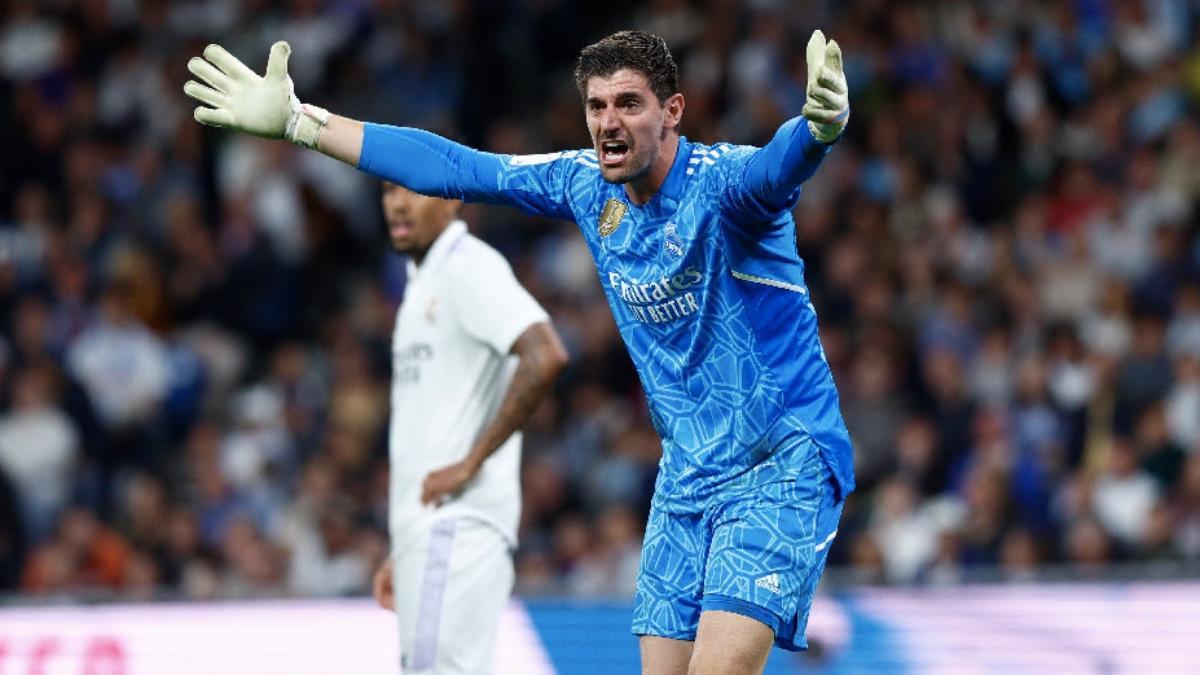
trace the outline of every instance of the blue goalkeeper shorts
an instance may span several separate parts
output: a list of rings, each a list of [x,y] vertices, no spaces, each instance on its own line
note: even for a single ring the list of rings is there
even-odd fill
[[[805,631],[816,588],[824,568],[829,547],[835,537],[843,505],[831,473],[814,451],[795,480],[773,481],[715,504],[699,514],[674,514],[651,509],[640,564],[632,623],[632,633],[694,641],[702,611],[717,610],[733,612],[762,622],[774,631],[776,646],[793,651],[807,649]]]

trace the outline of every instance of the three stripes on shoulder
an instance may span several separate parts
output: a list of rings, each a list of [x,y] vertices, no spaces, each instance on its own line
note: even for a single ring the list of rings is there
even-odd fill
[[[724,154],[733,146],[727,143],[721,143],[710,147],[696,146],[693,150],[692,155],[688,161],[688,167],[686,173],[691,176],[701,164],[710,166],[715,164],[717,158]]]

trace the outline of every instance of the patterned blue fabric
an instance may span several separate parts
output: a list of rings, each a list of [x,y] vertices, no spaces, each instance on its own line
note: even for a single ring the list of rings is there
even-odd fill
[[[576,221],[592,253],[614,317],[646,391],[651,416],[664,449],[653,504],[663,512],[695,514],[753,486],[794,478],[815,447],[833,474],[840,498],[853,489],[853,453],[839,407],[837,392],[818,339],[816,314],[803,279],[804,266],[794,247],[795,225],[790,212],[802,180],[813,173],[824,152],[797,117],[785,125],[766,148],[695,144],[681,137],[672,169],[656,195],[646,205],[631,204],[622,186],[604,182],[593,150],[522,156],[497,155],[475,151],[423,131],[366,124],[360,168],[423,193],[516,207],[529,213]]]
[[[751,617],[774,629],[776,644],[791,651],[806,648],[805,629],[813,598],[842,509],[827,471],[818,455],[813,454],[797,478],[768,483],[713,505],[702,514],[677,514],[651,509],[642,554],[632,625],[633,633],[687,640],[695,639],[701,611],[724,610]]]

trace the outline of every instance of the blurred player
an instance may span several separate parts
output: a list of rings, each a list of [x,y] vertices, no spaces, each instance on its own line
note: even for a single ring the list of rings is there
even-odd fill
[[[470,233],[457,215],[461,202],[423,196],[385,181],[382,202],[392,248],[410,256],[408,283],[394,329],[390,437],[390,524],[393,553],[375,575],[375,597],[381,605],[398,613],[404,673],[473,674],[490,672],[496,626],[515,579],[512,560],[520,503],[519,475],[520,429],[535,409],[566,362],[566,353],[544,311],[517,281],[504,258]],[[509,356],[517,357],[514,371]]]
[[[218,46],[210,45],[188,68],[208,85],[189,81],[184,91],[208,106],[195,109],[199,122],[292,141],[424,194],[512,206],[530,213],[575,221],[584,235],[621,334],[640,375],[663,450],[642,556],[633,620],[645,673],[758,673],[763,669],[772,644],[802,650],[808,614],[845,497],[853,488],[852,451],[794,243],[795,225],[790,213],[800,189],[843,130],[850,113],[839,47],[816,30],[808,45],[808,99],[802,114],[784,123],[764,148],[693,143],[678,134],[684,106],[673,58],[660,37],[626,30],[583,49],[574,72],[593,145],[592,149],[517,157],[479,152],[419,130],[356,122],[298,102],[286,72],[287,43],[273,45],[264,79]]]

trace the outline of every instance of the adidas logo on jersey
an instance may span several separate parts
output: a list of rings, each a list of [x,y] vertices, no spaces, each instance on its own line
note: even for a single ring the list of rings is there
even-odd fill
[[[772,573],[758,578],[755,582],[756,586],[776,595],[780,595],[782,593],[779,581],[779,577],[777,573]]]

